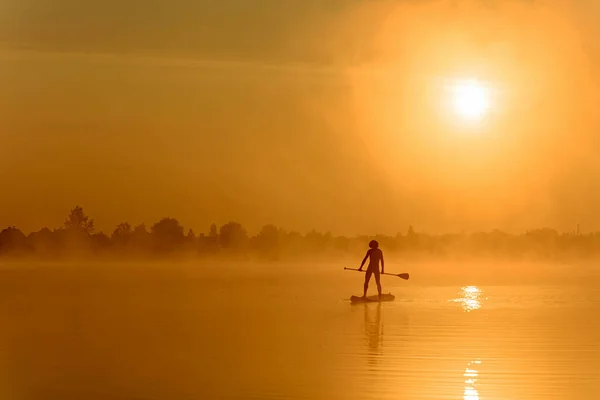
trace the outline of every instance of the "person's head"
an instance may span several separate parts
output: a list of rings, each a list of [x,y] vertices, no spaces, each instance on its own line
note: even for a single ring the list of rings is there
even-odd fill
[[[379,244],[376,240],[371,240],[369,243],[369,247],[373,249],[374,249],[378,248]]]

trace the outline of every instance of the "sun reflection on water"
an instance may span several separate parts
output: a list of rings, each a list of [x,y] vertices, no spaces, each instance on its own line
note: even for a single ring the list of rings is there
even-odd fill
[[[463,400],[479,400],[479,394],[476,388],[478,384],[478,369],[475,368],[482,362],[478,360],[470,362],[465,370],[464,374],[465,380],[465,388],[463,398]]]
[[[487,299],[483,297],[483,291],[479,288],[475,286],[467,286],[463,287],[459,293],[459,297],[452,300],[452,302],[459,303],[465,312],[469,312],[475,310],[480,309],[482,304],[482,300]]]

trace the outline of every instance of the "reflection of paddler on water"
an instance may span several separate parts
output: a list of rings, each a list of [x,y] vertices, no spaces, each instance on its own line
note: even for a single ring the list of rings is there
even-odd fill
[[[369,262],[365,276],[364,286],[363,299],[367,297],[368,286],[370,281],[371,275],[374,275],[380,300],[382,295],[382,290],[380,280],[379,262],[381,261],[381,274],[384,274],[384,261],[383,252],[379,248],[379,243],[375,240],[371,240],[369,243],[369,247],[370,247],[362,261],[359,271],[363,271],[362,270],[365,263],[369,258]]]
[[[368,347],[368,353],[373,356],[380,354],[380,348],[383,335],[383,327],[381,321],[381,314],[382,304],[378,303],[372,306],[367,304],[364,305],[364,317],[365,331]]]

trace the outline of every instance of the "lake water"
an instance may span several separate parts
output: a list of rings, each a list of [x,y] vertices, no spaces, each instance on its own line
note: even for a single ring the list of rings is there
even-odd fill
[[[284,268],[264,268],[254,273],[250,265],[212,270],[162,266],[146,267],[4,267],[0,272],[0,395],[2,399],[193,399],[424,399],[505,400],[596,399],[600,390],[600,291],[597,280],[562,285],[546,284],[479,285],[466,280],[463,284],[429,284],[413,273],[409,282],[392,277],[383,277],[384,290],[396,294],[396,302],[350,305],[348,296],[361,293],[362,275],[331,269],[288,271]]]

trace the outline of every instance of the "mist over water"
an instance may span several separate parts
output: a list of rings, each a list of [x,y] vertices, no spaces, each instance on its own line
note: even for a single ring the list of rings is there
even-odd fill
[[[142,265],[3,265],[0,274],[0,366],[3,398],[17,399],[111,399],[128,398],[161,399],[208,398],[322,399],[329,398],[372,399],[518,399],[532,400],[592,398],[600,387],[600,324],[594,316],[600,311],[600,294],[596,277],[572,284],[480,284],[477,279],[458,274],[455,280],[431,282],[414,274],[420,266],[390,264],[388,270],[403,268],[413,274],[409,282],[385,275],[382,290],[396,294],[396,301],[390,303],[350,305],[349,297],[362,291],[362,274],[343,270],[343,265],[311,264],[252,264],[244,263],[156,264]]]

